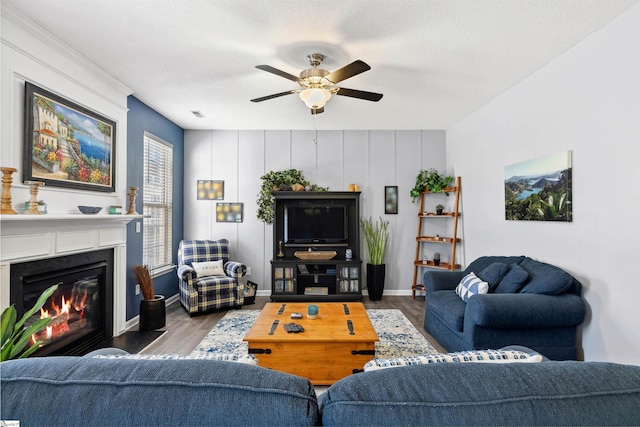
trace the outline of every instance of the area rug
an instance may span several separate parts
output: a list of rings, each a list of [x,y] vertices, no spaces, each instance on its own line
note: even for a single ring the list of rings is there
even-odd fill
[[[396,309],[367,309],[367,313],[378,336],[380,341],[376,343],[376,358],[389,358],[439,353],[433,346],[411,323],[401,311]],[[242,340],[257,318],[260,310],[234,310],[228,312],[193,350],[192,355],[198,355],[210,353],[248,354],[248,344]]]

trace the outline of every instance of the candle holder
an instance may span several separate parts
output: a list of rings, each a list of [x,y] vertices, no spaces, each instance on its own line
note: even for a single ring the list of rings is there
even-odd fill
[[[12,198],[10,192],[12,181],[12,174],[18,170],[10,167],[1,167],[0,169],[3,173],[2,180],[2,190],[1,203],[0,214],[17,214],[19,213],[12,208]]]
[[[42,215],[38,208],[38,196],[37,198],[39,187],[45,185],[45,183],[41,181],[24,181],[24,185],[25,184],[30,186],[30,191],[31,197],[28,205],[28,209],[23,213],[29,215]]]
[[[130,191],[128,195],[129,199],[129,204],[128,208],[127,215],[140,215],[136,212],[135,201],[138,188],[136,187],[129,187]]]

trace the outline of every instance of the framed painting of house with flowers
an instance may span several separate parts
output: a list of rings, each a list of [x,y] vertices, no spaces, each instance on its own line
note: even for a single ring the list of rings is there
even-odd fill
[[[25,120],[23,180],[43,181],[48,186],[54,186],[105,192],[115,192],[115,145],[116,125],[114,121],[26,81],[25,88]]]

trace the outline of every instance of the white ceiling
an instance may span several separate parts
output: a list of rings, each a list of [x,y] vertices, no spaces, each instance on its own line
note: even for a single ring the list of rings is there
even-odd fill
[[[313,129],[388,129],[446,129],[603,26],[640,0],[325,0],[321,1],[271,0],[2,0],[3,8],[6,4],[35,21],[134,91],[136,97],[185,129]],[[371,66],[370,70],[338,84],[348,88],[383,93],[384,97],[377,103],[337,95],[328,102],[324,113],[313,117],[296,94],[253,104],[250,99],[297,88],[296,83],[253,67],[264,63],[295,75],[307,67],[306,55],[315,51],[327,56],[323,66],[331,72],[359,58]],[[202,111],[203,119],[193,117],[192,110]]]

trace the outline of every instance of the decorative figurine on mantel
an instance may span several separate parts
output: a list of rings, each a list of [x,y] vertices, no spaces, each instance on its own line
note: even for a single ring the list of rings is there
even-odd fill
[[[24,185],[25,184],[30,186],[30,191],[31,197],[28,205],[28,209],[23,213],[29,215],[42,215],[42,212],[38,208],[38,200],[37,196],[39,187],[45,185],[45,183],[41,181],[24,181]]]
[[[129,187],[130,193],[129,191],[128,197],[129,195],[129,204],[128,208],[127,215],[139,215],[136,211],[135,201],[138,188],[136,187]]]
[[[17,214],[19,213],[12,208],[12,198],[10,192],[12,181],[12,174],[18,170],[10,167],[1,167],[0,169],[3,173],[2,180],[2,190],[1,203],[0,214]]]

